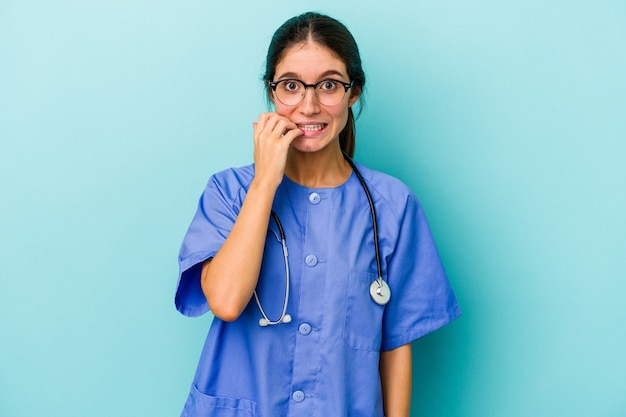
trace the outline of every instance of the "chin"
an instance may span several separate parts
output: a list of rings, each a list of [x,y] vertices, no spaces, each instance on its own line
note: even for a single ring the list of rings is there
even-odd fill
[[[322,138],[301,137],[296,139],[292,142],[292,147],[296,150],[303,153],[312,153],[320,151],[325,149],[331,145],[334,141],[327,141]]]

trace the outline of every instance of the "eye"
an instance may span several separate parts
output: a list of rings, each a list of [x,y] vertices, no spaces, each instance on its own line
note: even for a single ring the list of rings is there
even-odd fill
[[[323,92],[331,92],[336,91],[339,85],[340,84],[336,81],[332,80],[324,80],[319,84],[319,89]]]
[[[299,90],[300,89],[300,85],[297,81],[293,80],[286,80],[281,83],[283,89],[287,92],[295,92]]]

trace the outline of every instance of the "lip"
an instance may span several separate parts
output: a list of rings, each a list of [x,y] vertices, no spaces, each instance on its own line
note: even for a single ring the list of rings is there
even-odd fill
[[[304,137],[313,137],[318,136],[325,133],[328,127],[328,123],[314,121],[312,122],[296,123],[298,127],[303,133]]]

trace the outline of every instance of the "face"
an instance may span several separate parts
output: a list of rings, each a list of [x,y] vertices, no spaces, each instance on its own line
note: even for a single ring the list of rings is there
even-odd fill
[[[349,107],[356,102],[358,96],[353,86],[347,92],[342,101],[332,106],[321,105],[317,100],[313,88],[307,88],[305,96],[299,104],[292,106],[286,106],[272,96],[277,113],[288,118],[297,125],[303,131],[303,135],[294,140],[292,147],[302,152],[316,152],[327,148],[331,145],[336,145],[339,149],[338,142],[339,134],[347,123]],[[327,48],[312,42],[295,45],[287,49],[282,59],[276,66],[274,81],[278,81],[286,78],[296,78],[307,84],[312,84],[325,79],[332,79],[348,83],[350,82],[345,63],[335,55]]]

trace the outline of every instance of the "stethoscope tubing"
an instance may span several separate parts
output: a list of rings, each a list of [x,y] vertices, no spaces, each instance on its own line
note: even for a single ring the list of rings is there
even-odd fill
[[[357,168],[353,161],[344,153],[343,154],[345,159],[349,163],[360,182],[365,193],[370,207],[371,217],[372,221],[376,260],[379,285],[382,285],[382,263],[380,253],[378,230],[377,217],[375,206],[371,195],[369,189],[366,184],[360,172]]]
[[[347,154],[343,153],[345,159],[351,167],[358,179],[366,195],[370,209],[373,231],[378,278],[372,284],[371,295],[375,302],[382,305],[386,304],[389,298],[389,290],[383,281],[382,264],[380,252],[377,217],[375,206],[370,192],[362,175],[354,163]],[[282,312],[278,320],[273,321],[269,319],[260,302],[256,289],[254,291],[254,296],[262,317],[259,321],[259,325],[264,327],[281,323],[287,323],[291,321],[291,316],[286,313],[288,305],[290,281],[290,273],[286,240],[284,230],[277,214],[272,209],[271,214],[279,230],[280,238],[283,247],[283,251],[286,273],[286,279],[285,294]],[[381,290],[386,289],[387,297],[382,299],[385,301],[378,301],[376,297],[382,296]]]
[[[288,305],[290,281],[290,273],[288,257],[288,252],[286,244],[286,239],[283,227],[276,213],[272,210],[270,214],[274,220],[278,228],[281,242],[283,250],[283,254],[285,262],[286,279],[285,294],[283,306],[280,318],[275,321],[269,319],[262,306],[255,288],[254,295],[257,304],[262,315],[262,319],[259,320],[259,324],[263,327],[278,324],[284,322],[286,323],[291,321],[291,316],[286,313]]]

